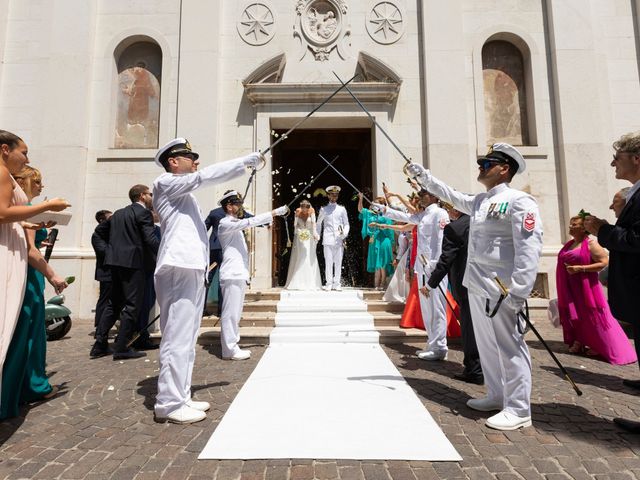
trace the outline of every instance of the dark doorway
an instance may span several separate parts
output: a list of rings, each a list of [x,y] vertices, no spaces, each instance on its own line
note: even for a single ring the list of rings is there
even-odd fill
[[[336,155],[340,156],[333,164],[344,176],[366,195],[370,196],[372,181],[372,165],[371,156],[372,134],[371,129],[319,129],[317,130],[298,130],[274,149],[272,156],[273,180],[273,207],[288,204],[300,193],[313,177],[317,177],[327,164],[319,157],[320,153],[330,162]],[[344,286],[372,287],[372,278],[366,271],[367,245],[361,236],[361,225],[358,218],[357,203],[357,192],[330,167],[305,192],[291,207],[292,212],[299,206],[299,202],[304,198],[310,201],[317,214],[328,201],[326,197],[321,195],[314,196],[314,192],[320,188],[324,189],[330,185],[338,185],[342,188],[338,202],[347,209],[351,231],[347,239],[342,268],[342,281]],[[273,286],[285,286],[290,255],[287,249],[287,233],[283,220],[276,220],[273,225],[273,244],[272,248]],[[324,257],[321,243],[318,243],[317,255],[324,284]],[[289,239],[293,234],[293,226],[294,218],[292,214],[286,218],[289,230]],[[284,131],[277,130],[274,134],[281,135]]]

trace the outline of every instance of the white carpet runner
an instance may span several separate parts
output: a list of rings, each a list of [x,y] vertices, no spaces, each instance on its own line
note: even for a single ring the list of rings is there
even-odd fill
[[[270,344],[256,368],[238,394],[200,455],[199,459],[270,459],[281,458],[458,461],[462,459],[420,401],[379,345],[377,332],[360,291],[347,290],[342,292],[297,292],[283,291],[277,309],[276,326],[271,335]]]

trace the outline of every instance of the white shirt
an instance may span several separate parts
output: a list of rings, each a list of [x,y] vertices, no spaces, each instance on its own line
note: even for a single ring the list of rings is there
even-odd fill
[[[220,221],[218,229],[218,236],[222,250],[223,256],[223,261],[220,267],[220,281],[229,280],[243,280],[248,281],[250,277],[248,268],[249,264],[248,250],[245,239],[242,231],[248,228],[261,225],[271,224],[273,218],[270,211],[250,218],[239,219],[231,215],[227,215]]]
[[[341,244],[344,239],[348,237],[350,227],[346,210],[343,206],[335,203],[329,203],[328,205],[321,207],[317,222],[317,231],[318,235],[323,234],[323,245],[332,245]]]
[[[414,271],[419,274],[425,273],[429,274],[435,268],[442,251],[443,230],[449,222],[449,217],[445,210],[439,207],[435,203],[428,206],[424,211],[414,214],[410,214],[387,208],[385,212],[385,216],[397,221],[415,224],[417,225],[417,237],[418,241],[417,248],[417,255],[414,267]]]
[[[161,238],[156,267],[156,273],[164,266],[172,266],[191,269],[206,270],[208,266],[209,256],[208,239],[202,213],[195,197],[191,192],[202,186],[223,182],[232,179],[245,173],[243,159],[235,159],[208,166],[194,173],[182,174],[163,173],[153,183],[153,205],[161,220]]]
[[[458,192],[434,177],[427,170],[426,175],[426,186],[428,190],[443,200],[453,204],[457,210],[470,215],[470,225],[467,263],[463,284],[471,293],[496,298],[501,292],[494,278],[498,277],[515,297],[527,299],[534,285],[541,253],[543,232],[537,203],[533,197],[523,192],[511,188],[505,183],[496,186],[485,193],[469,195]]]

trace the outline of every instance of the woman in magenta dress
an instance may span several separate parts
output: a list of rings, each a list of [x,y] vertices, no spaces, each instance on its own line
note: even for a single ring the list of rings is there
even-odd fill
[[[606,253],[596,240],[589,237],[583,226],[583,219],[578,216],[571,218],[569,232],[572,238],[559,252],[556,273],[558,305],[565,343],[570,346],[569,350],[572,354],[585,352],[591,356],[599,356],[610,363],[622,365],[635,362],[637,359],[635,351],[618,322],[612,315],[602,288],[598,280],[598,272],[607,265],[608,259]]]

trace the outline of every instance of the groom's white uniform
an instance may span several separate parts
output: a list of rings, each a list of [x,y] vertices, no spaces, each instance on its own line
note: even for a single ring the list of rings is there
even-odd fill
[[[336,289],[340,288],[342,262],[344,250],[344,246],[343,242],[348,236],[350,227],[346,210],[344,207],[335,203],[331,203],[321,208],[317,222],[317,232],[319,236],[322,232],[323,240],[323,246],[325,261],[325,267],[326,287]]]
[[[220,284],[223,294],[223,302],[221,314],[221,342],[223,358],[231,358],[239,352],[239,324],[242,312],[246,287],[250,279],[248,251],[243,231],[248,228],[272,223],[272,212],[267,212],[253,217],[240,219],[228,214],[220,221],[218,229],[218,237],[223,251],[223,260],[220,270]]]

